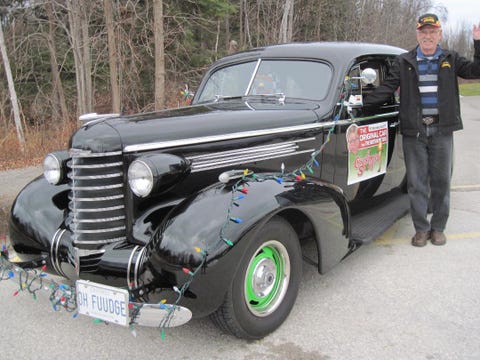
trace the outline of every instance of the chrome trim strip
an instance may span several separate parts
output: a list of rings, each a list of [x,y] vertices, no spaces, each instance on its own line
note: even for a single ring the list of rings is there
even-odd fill
[[[275,147],[271,147],[259,148],[261,147],[253,148],[242,148],[241,151],[233,151],[226,153],[210,153],[202,155],[187,157],[188,160],[195,162],[199,162],[219,160],[234,157],[252,155],[259,155],[267,152],[282,151],[294,151],[299,148],[295,143],[291,143],[281,146]]]
[[[210,142],[230,140],[251,137],[255,137],[259,136],[281,134],[281,133],[328,128],[335,124],[334,120],[328,122],[308,124],[278,128],[239,132],[235,133],[208,136],[185,139],[173,140],[151,143],[129,145],[124,148],[125,153],[158,149],[190,145],[201,144]]]
[[[137,249],[138,247],[139,249],[139,245],[136,245],[133,249],[129,257],[127,268],[127,285],[129,289],[131,286],[130,274],[131,270],[131,265],[133,258],[134,255]]]
[[[206,162],[202,164],[197,164],[193,163],[191,166],[191,172],[194,173],[195,172],[209,170],[229,166],[241,164],[246,163],[244,162],[260,161],[282,157],[292,156],[301,154],[306,153],[311,153],[315,151],[315,149],[308,149],[303,151],[287,150],[279,152],[273,153],[269,153],[254,155],[247,157],[240,157],[228,160],[219,161],[215,162]]]
[[[295,151],[299,148],[298,143],[307,142],[315,140],[315,137],[310,137],[305,139],[265,145],[255,146],[253,147],[207,154],[188,157],[186,158],[192,162],[191,167],[191,171],[194,172],[219,168],[231,165],[235,165],[253,161],[259,161],[276,158],[284,156],[290,156],[307,152],[313,152],[314,149],[299,151]]]
[[[82,209],[76,208],[72,209],[72,212],[76,213],[77,212],[84,212],[88,213],[106,211],[112,211],[121,209],[125,208],[125,205],[119,205],[117,206],[108,207],[100,208],[94,208],[92,209],[88,208]]]
[[[112,243],[126,240],[126,237],[116,237],[118,238],[114,238],[103,240],[74,240],[74,244],[77,245],[77,244],[82,245],[95,245],[95,244],[99,245],[108,244]]]
[[[107,114],[87,113],[80,115],[78,119],[83,123],[81,127],[86,127],[105,120],[109,118],[116,117],[120,117],[120,114],[116,113]]]
[[[70,148],[69,152],[69,156],[78,158],[81,157],[90,157],[88,158],[97,157],[104,157],[117,156],[122,155],[122,151],[118,151],[101,153],[94,153],[90,150],[86,150],[74,148]]]
[[[356,122],[380,118],[390,117],[398,115],[398,111],[393,112],[366,117],[343,120],[307,124],[270,129],[257,130],[233,133],[192,138],[141,144],[129,145],[123,148],[125,153],[126,153],[174,147],[207,143],[210,142],[230,140],[251,137],[279,134],[287,132],[310,130],[329,128],[334,125],[345,125]]]
[[[358,122],[375,119],[379,119],[388,117],[397,116],[399,112],[398,111],[394,111],[392,112],[370,116],[365,117],[351,118],[347,120],[346,119],[347,123]],[[338,122],[343,125],[344,123],[345,125],[345,120],[342,120]]]
[[[80,176],[72,174],[68,174],[71,179],[78,180],[85,180],[102,179],[106,179],[115,178],[123,176],[123,173],[121,172],[116,172],[118,173],[114,173],[102,175]]]
[[[188,157],[186,158],[192,161],[204,159],[213,160],[211,159],[217,158],[233,156],[241,154],[257,152],[263,150],[280,150],[287,147],[291,147],[295,146],[299,143],[316,140],[314,136],[309,138],[279,143],[251,147],[213,153]]]
[[[115,217],[106,218],[94,219],[77,219],[75,218],[71,221],[74,223],[98,223],[112,221],[124,220],[127,217],[123,216],[119,216]]]
[[[97,255],[105,253],[105,249],[95,250],[79,249],[77,248],[76,250],[79,257],[85,257],[93,255]]]
[[[67,277],[63,272],[61,269],[60,264],[58,257],[58,255],[60,240],[63,235],[66,231],[66,229],[57,229],[52,238],[50,253],[51,253],[51,261],[55,271],[59,274],[65,277]]]
[[[134,272],[134,283],[135,287],[138,287],[138,276],[140,264],[142,263],[142,259],[146,250],[146,249],[144,246],[140,251],[137,257],[137,261],[136,262]]]
[[[75,197],[75,201],[78,202],[84,202],[101,201],[105,201],[116,200],[124,198],[124,195],[122,194],[118,195],[112,196],[99,197],[85,198],[81,198]],[[70,199],[71,199],[70,195],[69,198]]]
[[[95,230],[79,230],[75,229],[75,233],[78,234],[94,234],[111,232],[125,230],[126,228],[126,226],[119,226],[119,227],[99,229]],[[87,243],[96,243],[92,241]]]
[[[121,162],[113,162],[111,163],[93,164],[89,165],[73,164],[75,168],[76,169],[80,168],[85,169],[104,168],[111,167],[121,166],[124,164]]]
[[[257,73],[259,67],[261,63],[262,59],[258,59],[251,77],[248,85],[245,91],[244,96],[248,95],[249,92],[253,83],[255,77]]]
[[[77,186],[72,185],[72,190],[95,190],[105,190],[118,188],[123,187],[123,184],[120,183],[120,184],[109,185],[105,186],[89,186],[85,187]]]

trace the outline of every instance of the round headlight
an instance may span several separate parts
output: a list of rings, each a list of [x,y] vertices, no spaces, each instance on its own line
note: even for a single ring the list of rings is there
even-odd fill
[[[53,154],[51,153],[45,157],[43,164],[44,170],[44,176],[49,183],[55,185],[61,181],[63,176],[62,171],[62,161]]]
[[[134,160],[130,165],[128,171],[128,179],[130,187],[134,194],[140,197],[145,197],[150,194],[152,190],[154,182],[152,170],[150,168],[145,162],[138,160]]]

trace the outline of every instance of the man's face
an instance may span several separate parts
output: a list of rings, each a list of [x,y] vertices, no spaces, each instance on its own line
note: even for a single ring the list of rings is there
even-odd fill
[[[436,48],[440,41],[442,36],[442,30],[433,26],[427,25],[420,28],[422,29],[417,30],[417,40],[421,50],[424,55],[434,55]]]

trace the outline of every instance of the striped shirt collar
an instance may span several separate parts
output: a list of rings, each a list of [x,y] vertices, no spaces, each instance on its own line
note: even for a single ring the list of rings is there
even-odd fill
[[[437,47],[436,51],[433,55],[427,56],[423,54],[420,48],[420,46],[417,46],[417,60],[438,60],[439,57],[442,53],[442,49],[438,44]]]

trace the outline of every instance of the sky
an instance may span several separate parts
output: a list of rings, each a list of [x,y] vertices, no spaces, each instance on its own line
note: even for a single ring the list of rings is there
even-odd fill
[[[447,22],[444,25],[453,29],[454,29],[458,26],[464,21],[468,24],[468,29],[471,30],[474,24],[480,24],[480,0],[435,0],[435,3],[439,5],[443,5],[447,7],[449,13]]]

